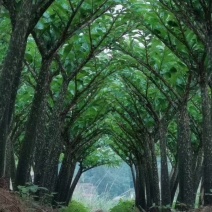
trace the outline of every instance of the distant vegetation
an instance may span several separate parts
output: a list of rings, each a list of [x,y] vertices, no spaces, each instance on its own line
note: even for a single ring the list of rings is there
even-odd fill
[[[96,168],[89,171],[84,174],[83,175],[80,180],[79,183],[90,183],[96,187],[97,194],[101,196],[107,195],[109,196],[107,197],[112,199],[116,197],[124,198],[124,194],[125,195],[129,198],[129,191],[127,194],[127,191],[131,190],[135,191],[134,190],[132,179],[132,176],[129,168],[126,164],[122,164],[121,167],[117,168],[109,168],[106,166],[101,166]]]

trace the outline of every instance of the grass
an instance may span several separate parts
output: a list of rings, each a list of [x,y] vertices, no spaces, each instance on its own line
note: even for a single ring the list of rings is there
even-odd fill
[[[94,194],[91,196],[82,195],[82,190],[78,189],[80,190],[76,190],[73,196],[73,199],[82,203],[87,207],[89,208],[91,212],[95,212],[96,210],[100,210],[100,209],[104,211],[105,212],[109,212],[109,209],[116,205],[117,203],[117,201],[115,201],[109,198],[107,194],[101,195]]]

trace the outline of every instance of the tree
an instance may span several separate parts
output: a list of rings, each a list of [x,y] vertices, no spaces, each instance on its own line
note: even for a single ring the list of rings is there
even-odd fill
[[[199,66],[193,68],[194,72],[195,70],[200,79],[200,84],[202,99],[202,107],[203,121],[202,128],[203,126],[204,158],[204,205],[212,204],[212,199],[210,193],[210,189],[212,186],[212,182],[210,176],[212,172],[211,163],[211,158],[210,156],[212,151],[210,147],[212,142],[211,135],[211,118],[210,111],[211,104],[209,94],[210,69],[211,59],[211,44],[212,46],[211,38],[211,34],[212,24],[211,15],[212,7],[211,3],[206,1],[202,2],[197,0],[193,2],[173,1],[173,4],[170,4],[170,2],[161,0],[161,4],[167,9],[173,13],[177,19],[181,21],[189,28],[190,28],[195,35],[198,41],[204,45],[205,51],[203,51],[203,56],[200,58],[197,57],[199,62]],[[193,46],[194,49],[199,46]],[[199,51],[201,49],[196,49]]]
[[[1,128],[0,139],[1,158],[0,159],[0,176],[4,181],[5,175],[5,169],[7,138],[12,115],[14,108],[15,101],[20,79],[26,46],[27,42],[27,38],[32,29],[37,23],[40,18],[45,11],[51,4],[54,1],[48,0],[41,3],[35,3],[24,0],[20,2],[20,6],[16,1],[5,0],[2,4],[9,13],[12,27],[12,31],[8,49],[2,67],[0,78],[0,97],[1,101],[0,106],[0,117],[1,115],[0,124]],[[35,16],[31,14],[37,14]],[[34,12],[37,11],[37,13]]]

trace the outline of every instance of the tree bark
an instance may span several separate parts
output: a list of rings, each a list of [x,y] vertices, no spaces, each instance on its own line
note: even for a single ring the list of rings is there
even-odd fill
[[[177,162],[174,167],[171,173],[170,178],[170,185],[171,197],[171,201],[172,203],[174,199],[174,195],[175,196],[179,181],[179,177],[178,175],[179,171],[178,166],[178,162]]]
[[[194,166],[193,170],[194,168],[194,193],[197,194],[197,190],[199,186],[199,184],[203,175],[203,152],[202,148],[200,148],[197,154],[196,160],[193,162],[195,162]]]
[[[179,173],[179,199],[180,203],[186,204],[189,208],[194,206],[194,192],[193,188],[194,184],[193,179],[193,174],[192,165],[193,159],[192,161],[193,156],[192,152],[191,147],[190,133],[189,118],[187,110],[187,106],[185,103],[181,108],[179,112],[178,129],[178,155],[179,167],[178,165]]]
[[[27,42],[28,30],[30,20],[31,16],[32,5],[32,1],[24,0],[19,8],[23,8],[18,12],[14,29],[12,33],[8,50],[6,57],[4,61],[2,71],[1,69],[0,82],[0,125],[2,125],[2,121],[5,122],[9,115],[8,113],[9,108],[14,107],[14,101],[12,101],[12,96],[16,97],[17,87],[15,91],[13,90],[14,82],[17,75],[20,79],[20,74],[22,70],[22,66]],[[0,168],[1,166],[0,173],[0,178],[5,175],[5,153],[6,149],[7,135],[8,131],[1,131],[0,134],[4,132],[4,135],[0,135]],[[7,128],[10,126],[4,126]],[[13,102],[13,105],[10,103]]]
[[[73,182],[72,182],[70,187],[68,193],[66,201],[66,205],[67,207],[69,203],[72,199],[73,194],[77,184],[82,174],[82,168],[80,167],[75,177],[74,178]]]
[[[16,179],[16,186],[21,185],[25,185],[30,167],[32,163],[32,155],[34,154],[36,137],[37,127],[38,122],[41,117],[45,115],[43,110],[42,103],[44,101],[47,90],[48,84],[48,72],[51,61],[52,60],[43,60],[42,62],[42,66],[40,71],[37,85],[30,112],[29,119],[28,117],[26,128],[25,135],[21,149],[21,152],[19,156],[19,160],[17,168]]]
[[[55,199],[56,202],[62,202],[66,203],[68,196],[68,192],[69,194],[70,187],[73,177],[76,165],[76,161],[73,160],[73,155],[71,154],[71,150],[67,147],[62,164],[57,181],[55,192],[57,192]]]
[[[150,170],[148,166],[147,167],[147,162],[145,158],[143,165],[144,167],[144,175],[145,181],[146,201],[146,210],[150,208],[151,207],[153,203],[152,201],[151,190],[150,186],[151,182]]]
[[[202,130],[203,143],[204,161],[203,178],[204,198],[204,205],[212,205],[212,177],[211,179],[212,173],[212,156],[211,158],[212,152],[212,134],[211,129],[212,131],[211,120],[211,107],[210,103],[211,103],[209,94],[208,81],[208,76],[205,70],[203,69],[201,73],[201,78],[200,85],[201,89],[202,105],[202,112],[203,118],[202,125],[203,123]]]
[[[0,180],[5,181],[5,178],[4,180],[6,173],[6,149],[7,143],[8,127],[8,114],[6,111],[6,113],[3,118],[3,119],[0,124],[1,133],[0,134],[0,175],[1,173],[0,177]],[[0,185],[1,188],[1,184],[5,189],[5,187],[1,182]]]
[[[143,165],[141,159],[139,159],[135,167],[136,172],[135,189],[135,204],[137,208],[147,209],[145,194],[145,185],[144,170]]]
[[[41,112],[42,110],[42,116],[39,116],[39,120],[38,121],[36,134],[35,149],[33,163],[34,161],[34,167],[33,165],[34,171],[34,184],[38,185],[40,184],[39,179],[42,171],[43,165],[43,161],[44,161],[43,157],[44,157],[47,155],[45,151],[43,151],[45,148],[46,143],[45,136],[47,132],[47,123],[48,119],[47,108],[47,98],[45,98],[42,103],[42,107]]]
[[[132,163],[128,166],[130,166],[131,173],[133,184],[135,190],[136,188],[136,169],[134,164]]]
[[[48,146],[50,150],[46,156],[45,160],[43,162],[44,170],[42,174],[41,172],[41,186],[46,188],[51,192],[53,192],[56,184],[56,180],[58,175],[58,168],[59,158],[61,151],[61,147],[60,137],[54,134],[57,137],[52,136],[51,144],[48,143],[51,141],[47,140],[48,144]],[[55,170],[57,174],[57,176],[55,176],[55,175]],[[57,131],[56,128],[53,130]],[[50,146],[52,145],[53,147]]]
[[[59,155],[60,155],[62,147],[61,136],[63,119],[60,116],[64,106],[64,102],[68,87],[68,82],[63,82],[59,97],[58,98],[55,103],[51,116],[49,120],[49,125],[46,139],[47,145],[46,149],[47,154],[45,159],[43,162],[44,167],[45,165],[45,169],[43,173],[41,178],[42,186],[43,186],[51,190],[55,188],[56,183],[55,179],[52,178],[52,182],[49,178],[49,176],[52,176],[52,170],[53,172],[55,166],[58,166]]]
[[[157,159],[155,151],[155,144],[153,139],[150,135],[149,142],[151,157],[152,165],[151,163],[152,171],[152,189],[153,189],[152,191],[153,203],[157,206],[161,205],[160,204],[160,197],[159,180],[159,176],[158,172]]]
[[[13,189],[15,185],[15,181],[16,169],[15,159],[14,152],[13,148],[14,148],[12,145],[11,154],[11,179]]]
[[[0,107],[0,122],[10,101],[13,83],[14,83],[14,79],[17,73],[22,71],[22,65],[24,57],[26,45],[27,43],[27,35],[30,19],[31,17],[32,1],[29,1],[25,0],[20,6],[21,10],[18,12],[14,29],[12,33],[8,50],[6,57],[4,61],[3,66],[0,77],[0,100],[1,98]]]
[[[171,199],[170,182],[168,169],[167,156],[166,148],[167,138],[167,124],[164,120],[162,123],[162,120],[159,124],[160,146],[161,164],[161,205],[163,206],[167,206],[167,205],[171,206]]]

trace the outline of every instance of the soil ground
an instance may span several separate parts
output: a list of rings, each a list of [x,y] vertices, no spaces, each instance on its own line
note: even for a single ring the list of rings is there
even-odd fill
[[[20,197],[14,192],[8,191],[0,188],[0,212],[58,212],[58,210],[43,206],[37,205],[38,204],[31,202],[33,201],[22,201]]]
[[[59,212],[59,210],[44,206],[37,205],[37,204],[31,201],[22,201],[20,197],[14,192],[8,191],[0,188],[0,212]],[[211,207],[207,206],[208,207],[205,207],[198,209],[189,210],[189,212],[212,212],[212,205]]]

